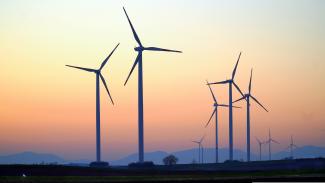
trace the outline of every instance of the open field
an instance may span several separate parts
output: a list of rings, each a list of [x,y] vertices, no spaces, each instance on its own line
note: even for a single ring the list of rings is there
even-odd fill
[[[102,182],[145,182],[143,181],[152,182],[241,182],[264,181],[305,181],[309,182],[314,181],[325,181],[325,170],[318,171],[310,170],[304,170],[302,171],[274,171],[270,172],[230,173],[186,173],[175,175],[177,174],[167,175],[169,174],[161,175],[147,175],[113,176],[115,175],[109,176],[110,175],[104,176],[30,176],[26,177],[16,176],[0,176],[0,182],[63,182],[95,182],[93,183]]]
[[[156,166],[149,168],[130,168],[126,166],[105,168],[77,167],[73,166],[53,165],[0,165],[0,182],[142,182],[144,181],[155,182],[235,182],[270,181],[325,181],[325,159],[303,159],[301,160],[287,160],[275,161],[253,162],[237,162],[213,164],[205,164],[201,165],[197,164],[188,165]],[[24,173],[27,177],[21,177]]]

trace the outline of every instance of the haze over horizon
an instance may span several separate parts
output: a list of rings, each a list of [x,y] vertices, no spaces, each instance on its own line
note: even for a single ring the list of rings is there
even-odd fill
[[[137,68],[125,87],[123,84],[137,54],[132,50],[136,45],[122,9],[124,5],[144,45],[158,46],[183,50],[183,54],[144,53],[144,138],[146,152],[160,150],[171,152],[196,147],[191,141],[199,138],[206,133],[205,147],[214,147],[214,123],[207,128],[203,128],[212,111],[212,99],[204,80],[219,81],[230,78],[239,52],[243,52],[236,75],[236,81],[243,92],[247,92],[250,70],[253,66],[252,93],[271,111],[267,113],[253,103],[251,109],[251,137],[252,152],[258,152],[255,136],[266,140],[270,127],[274,138],[282,144],[273,146],[274,151],[280,151],[289,145],[291,134],[298,146],[308,145],[325,146],[325,119],[323,106],[325,102],[325,36],[325,1],[315,0],[262,1],[258,0],[239,1],[231,0],[218,1],[212,0],[201,1],[189,0],[122,1],[114,0],[107,1],[97,0],[93,1],[3,0],[0,4],[0,142],[0,154],[28,151],[53,153],[69,159],[95,159],[95,76],[81,71],[73,71],[63,65],[68,64],[93,68],[97,68],[118,42],[122,43],[102,71],[116,105],[112,106],[102,86],[101,89],[101,113],[102,153],[103,159],[112,160],[137,152],[138,135],[137,120]],[[246,146],[246,112],[245,103],[241,102],[242,109],[234,109],[234,148],[244,150]],[[219,140],[222,148],[228,148],[228,109],[220,109],[219,114]],[[226,86],[212,86],[220,102],[228,103],[228,96]],[[234,100],[239,98],[238,92],[234,90]]]

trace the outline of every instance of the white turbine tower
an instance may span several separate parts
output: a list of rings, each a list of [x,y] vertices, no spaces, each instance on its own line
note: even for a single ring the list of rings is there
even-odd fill
[[[212,96],[214,103],[213,105],[214,109],[211,116],[205,126],[206,128],[210,123],[210,122],[214,115],[215,115],[215,133],[216,137],[215,146],[215,162],[218,163],[219,161],[218,148],[219,150],[218,145],[218,107],[229,107],[229,105],[224,104],[220,104],[218,103],[216,98],[212,90],[210,85],[209,84],[208,86],[210,90],[210,92]],[[240,107],[232,106],[235,108],[239,108]],[[208,80],[207,83],[208,84]]]
[[[264,142],[263,142],[256,137],[255,137],[257,142],[259,146],[259,159],[261,162],[262,158],[262,145],[266,143]]]
[[[218,82],[210,83],[207,85],[218,84],[229,84],[229,160],[233,160],[233,114],[232,110],[233,106],[232,95],[232,86],[234,85],[235,87],[239,92],[242,96],[244,96],[237,84],[236,84],[234,80],[238,64],[241,56],[241,51],[240,53],[237,60],[234,70],[233,70],[231,79],[230,79],[223,81]]]
[[[202,143],[205,137],[205,135],[198,141],[191,141],[194,143],[198,144],[199,159],[199,163],[203,163],[203,148]]]
[[[138,136],[139,144],[139,148],[138,146],[139,152],[139,162],[142,163],[144,162],[144,138],[143,125],[144,121],[143,116],[143,81],[142,60],[142,52],[145,51],[159,51],[172,52],[176,52],[181,53],[181,51],[165,49],[154,47],[144,47],[141,42],[132,24],[124,7],[123,8],[123,9],[127,18],[135,39],[139,46],[134,48],[134,50],[139,53],[138,54],[136,59],[126,80],[124,84],[125,86],[128,81],[136,65],[138,65],[138,124],[139,138]]]
[[[105,166],[106,163],[105,162],[101,162],[101,152],[100,133],[100,80],[101,80],[108,94],[113,105],[114,105],[114,103],[109,91],[105,80],[102,74],[101,75],[101,71],[111,56],[119,45],[119,43],[118,43],[111,53],[108,56],[102,63],[99,69],[95,69],[80,67],[76,66],[66,65],[66,66],[78,69],[89,72],[92,72],[96,74],[96,162],[91,163],[95,166],[101,166],[101,165]]]
[[[251,72],[250,79],[248,89],[248,93],[246,94],[241,98],[233,102],[234,103],[242,100],[246,100],[247,108],[247,161],[250,161],[251,154],[250,149],[250,99],[252,99],[258,104],[267,112],[269,111],[251,94],[252,75],[252,71],[253,71],[251,68]]]
[[[271,144],[273,143],[280,144],[280,143],[273,139],[272,140],[270,128],[269,130],[269,137],[267,141],[265,143],[269,145],[269,160],[271,160]]]

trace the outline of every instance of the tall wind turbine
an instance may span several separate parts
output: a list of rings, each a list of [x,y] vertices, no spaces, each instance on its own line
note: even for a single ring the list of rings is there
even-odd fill
[[[101,75],[101,71],[105,65],[108,61],[111,56],[119,45],[119,43],[118,43],[111,53],[108,56],[102,63],[99,69],[94,69],[81,67],[69,65],[66,65],[66,66],[82,70],[89,72],[92,72],[96,74],[96,160],[97,162],[101,162],[101,152],[100,133],[100,81],[98,80],[101,80],[108,94],[113,105],[114,105],[114,103],[109,91],[105,80],[102,74]]]
[[[209,88],[214,102],[213,107],[214,105],[214,109],[212,114],[205,126],[206,127],[208,126],[213,116],[215,115],[215,131],[216,139],[215,144],[216,142],[215,147],[215,161],[217,164],[219,160],[218,155],[218,107],[229,107],[229,105],[224,104],[220,104],[218,103],[216,98],[212,90],[210,85],[208,85]],[[238,108],[240,107],[233,106],[233,107]],[[208,81],[206,81],[207,83],[208,84]]]
[[[261,141],[256,137],[256,140],[259,146],[259,158],[260,162],[262,159],[262,145],[266,143]]]
[[[202,143],[205,137],[205,135],[198,141],[191,141],[194,143],[198,144],[199,158],[199,163],[203,163],[203,151],[202,146],[203,148]]]
[[[253,68],[252,70],[251,68],[251,73],[250,78],[248,89],[248,93],[246,94],[241,98],[235,101],[234,102],[234,103],[245,99],[246,100],[247,108],[247,161],[250,161],[251,154],[250,149],[250,99],[252,99],[258,104],[267,112],[269,111],[251,94],[252,75]]]
[[[294,145],[293,136],[291,136],[291,142],[288,147],[290,149],[290,153],[292,160],[293,158],[293,148],[297,148],[298,147],[295,143]]]
[[[123,8],[123,9],[127,18],[135,39],[139,46],[134,48],[134,50],[139,53],[138,54],[129,74],[124,84],[125,86],[128,81],[136,65],[138,65],[138,119],[139,141],[139,148],[138,146],[139,152],[139,161],[140,163],[144,162],[144,144],[143,125],[144,121],[143,116],[143,82],[142,61],[142,52],[145,51],[156,51],[175,52],[182,53],[181,51],[165,49],[161,48],[153,47],[144,47],[141,42],[132,24],[126,11],[124,7]]]
[[[234,80],[238,64],[241,56],[241,51],[240,53],[237,60],[234,70],[233,70],[231,79],[230,79],[223,81],[218,82],[210,83],[207,85],[218,84],[229,84],[229,159],[232,160],[233,160],[233,114],[232,110],[233,106],[232,95],[232,86],[234,85],[235,87],[239,92],[242,96],[244,96],[237,84],[236,84]]]
[[[277,144],[281,144],[280,143],[273,139],[272,140],[270,128],[269,130],[269,137],[267,141],[264,143],[267,143],[269,146],[269,160],[271,160],[271,144],[272,142]]]

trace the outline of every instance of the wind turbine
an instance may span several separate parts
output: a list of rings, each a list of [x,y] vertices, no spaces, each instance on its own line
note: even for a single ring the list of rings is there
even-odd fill
[[[198,144],[199,158],[199,163],[203,163],[203,151],[202,146],[203,148],[202,143],[205,137],[205,135],[198,141],[191,141],[194,143]]]
[[[129,74],[124,84],[124,86],[125,86],[129,79],[136,65],[138,65],[138,119],[139,141],[139,148],[138,146],[139,152],[139,162],[142,163],[144,162],[144,142],[143,125],[144,121],[143,116],[143,82],[142,61],[142,52],[145,51],[156,51],[175,52],[182,53],[181,51],[165,49],[161,48],[153,47],[144,47],[141,42],[132,24],[126,11],[124,7],[123,8],[123,9],[127,18],[135,39],[138,44],[138,46],[134,48],[134,50],[139,53],[138,54]]]
[[[246,100],[247,108],[247,161],[250,161],[251,154],[250,151],[250,99],[252,99],[258,104],[267,112],[269,111],[251,94],[252,75],[253,68],[252,70],[251,68],[251,73],[250,78],[248,89],[248,93],[246,94],[241,98],[233,102],[234,103],[245,99]]]
[[[238,64],[241,56],[241,51],[240,53],[237,60],[234,70],[233,70],[231,79],[230,79],[223,81],[211,83],[208,83],[208,85],[217,84],[229,84],[229,159],[232,160],[233,160],[233,116],[232,107],[233,109],[232,100],[232,86],[234,85],[235,87],[239,92],[242,96],[244,96],[237,84],[236,84],[234,80]]]
[[[114,105],[114,103],[109,91],[105,80],[102,74],[101,75],[101,71],[111,56],[119,45],[119,43],[118,43],[111,53],[108,56],[102,63],[99,69],[94,69],[81,67],[69,65],[66,65],[66,66],[82,70],[89,72],[92,72],[96,74],[96,160],[97,162],[101,162],[101,153],[100,134],[100,80],[99,82],[100,78],[108,94],[113,105]]]
[[[286,148],[290,148],[290,153],[292,160],[293,158],[293,148],[297,148],[298,147],[295,143],[294,145],[293,138],[291,135],[291,142],[289,146]]]
[[[269,139],[264,143],[267,143],[269,146],[269,160],[271,160],[271,145],[272,141],[274,143],[280,144],[280,143],[273,139],[272,140],[270,128],[269,130]]]
[[[213,112],[211,116],[205,126],[206,127],[208,126],[213,116],[215,115],[215,129],[216,139],[215,144],[216,142],[215,151],[215,159],[217,164],[218,162],[218,158],[219,160],[218,155],[218,109],[219,105],[221,107],[229,107],[229,105],[224,104],[220,104],[218,103],[216,98],[212,90],[210,85],[209,84],[208,86],[210,90],[210,92],[214,101],[214,105],[213,103],[214,108]],[[240,107],[233,106],[233,107],[238,108]],[[208,84],[208,81],[206,81],[207,83]]]
[[[261,162],[262,158],[262,145],[266,143],[261,141],[256,137],[255,137],[257,142],[259,146],[259,159]]]

